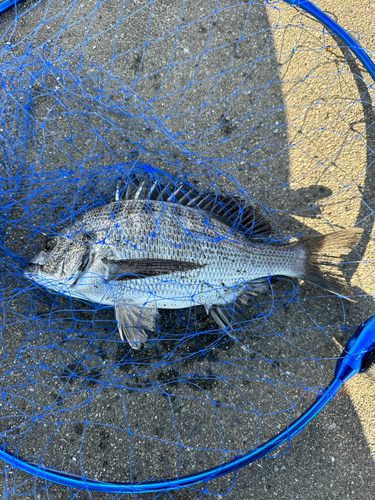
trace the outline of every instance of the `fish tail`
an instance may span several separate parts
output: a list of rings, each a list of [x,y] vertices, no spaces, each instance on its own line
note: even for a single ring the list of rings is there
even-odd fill
[[[320,236],[302,237],[296,245],[303,251],[304,257],[301,271],[297,277],[308,281],[338,295],[344,296],[353,295],[341,272],[339,266],[334,265],[342,262],[342,256],[346,256],[358,243],[364,230],[357,227],[345,230],[336,232],[326,235]]]

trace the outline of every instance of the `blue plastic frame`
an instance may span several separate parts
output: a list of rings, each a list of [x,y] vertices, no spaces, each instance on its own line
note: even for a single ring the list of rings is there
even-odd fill
[[[334,376],[326,390],[318,396],[313,404],[298,418],[281,432],[249,453],[237,457],[216,467],[190,475],[167,480],[147,481],[138,484],[101,482],[47,468],[43,468],[36,464],[25,461],[4,449],[0,449],[0,459],[14,467],[42,479],[77,489],[84,489],[106,493],[132,493],[161,492],[167,490],[177,489],[217,478],[235,471],[267,455],[299,433],[324,407],[336,394],[340,387],[348,380],[362,369],[370,352],[375,349],[375,315],[361,325],[353,336],[347,342],[344,350],[335,367]],[[365,51],[348,33],[309,0],[283,0],[288,4],[300,7],[315,18],[343,41],[363,64],[371,76],[375,81],[375,65]],[[23,0],[6,0],[0,3],[0,14],[4,12]]]
[[[375,65],[364,49],[352,38],[348,32],[344,30],[341,26],[322,11],[313,3],[308,0],[282,0],[290,5],[299,7],[315,18],[343,41],[345,45],[349,48],[362,63],[375,82]]]
[[[2,0],[4,1],[0,1],[0,15],[14,6],[22,0]]]

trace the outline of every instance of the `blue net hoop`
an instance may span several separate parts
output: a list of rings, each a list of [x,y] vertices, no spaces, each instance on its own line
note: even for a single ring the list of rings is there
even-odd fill
[[[359,126],[355,119],[358,105],[365,108],[371,98],[375,67],[368,54],[346,31],[309,1],[261,2],[234,5],[214,3],[202,7],[202,16],[183,3],[168,11],[164,4],[151,1],[138,6],[106,1],[62,7],[42,2],[3,5],[0,25],[2,184],[1,204],[2,340],[0,431],[2,450],[4,488],[7,495],[52,499],[59,491],[76,499],[83,492],[93,499],[96,492],[112,495],[165,492],[202,483],[188,490],[199,498],[207,493],[225,494],[229,487],[222,477],[287,444],[335,394],[346,377],[330,382],[335,362],[342,357],[342,346],[371,311],[372,260],[365,248],[370,248],[373,214],[364,183],[373,165],[372,151],[366,145],[372,119]],[[268,279],[268,290],[249,297],[247,307],[252,311],[246,324],[233,322],[234,334],[219,328],[201,307],[163,311],[146,344],[137,352],[119,340],[111,306],[84,302],[49,291],[25,278],[24,267],[48,234],[56,236],[89,211],[108,204],[145,178],[172,191],[181,186],[238,204],[240,214],[250,207],[264,213],[272,228],[271,242],[285,243],[292,237],[357,225],[366,229],[364,240],[342,271],[349,282],[356,274],[353,291],[363,310],[312,286],[284,277]],[[350,176],[341,163],[353,143],[363,143],[367,156],[365,168]],[[230,239],[241,226],[241,219],[234,217],[225,238]],[[295,36],[283,42],[281,35],[293,26],[284,23],[291,14]],[[337,95],[337,90],[355,85],[358,95]],[[300,171],[290,172],[295,154],[301,155]],[[355,72],[357,58],[371,78]],[[315,96],[303,87],[307,83],[320,91]],[[247,439],[238,439],[239,427]],[[362,192],[356,187],[364,180]]]

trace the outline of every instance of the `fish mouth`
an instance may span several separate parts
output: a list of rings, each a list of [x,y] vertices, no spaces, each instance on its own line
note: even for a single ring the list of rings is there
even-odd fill
[[[38,264],[32,263],[29,262],[24,269],[24,274],[37,274],[40,267]]]

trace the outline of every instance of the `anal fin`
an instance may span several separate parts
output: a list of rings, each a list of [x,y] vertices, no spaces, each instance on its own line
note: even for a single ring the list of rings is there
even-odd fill
[[[116,304],[115,309],[115,314],[118,326],[119,334],[123,341],[127,340],[130,345],[133,349],[140,349],[141,343],[146,341],[148,336],[145,330],[153,331],[156,325],[157,307],[153,303],[141,305]]]
[[[220,328],[225,329],[228,334],[232,337],[235,337],[232,332],[237,329],[245,327],[253,315],[253,311],[249,308],[251,301],[250,296],[253,296],[263,292],[267,289],[269,285],[268,280],[266,278],[262,279],[254,280],[246,284],[246,287],[239,291],[234,290],[231,296],[225,297],[225,303],[211,306],[209,308],[205,307]]]

